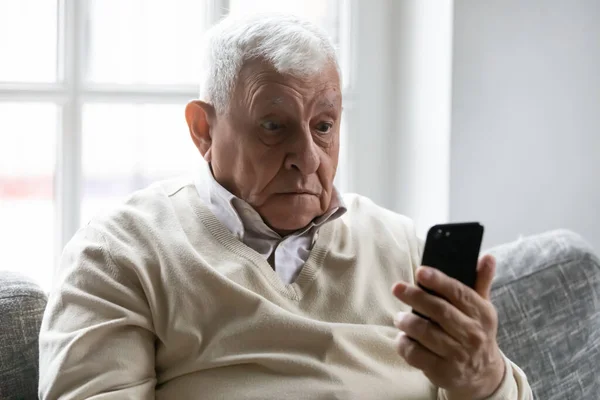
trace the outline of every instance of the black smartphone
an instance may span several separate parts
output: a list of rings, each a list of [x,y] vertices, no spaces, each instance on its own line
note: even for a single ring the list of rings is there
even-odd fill
[[[421,265],[432,267],[437,269],[449,276],[458,280],[469,287],[474,288],[477,276],[476,270],[484,231],[484,226],[477,222],[468,222],[466,223],[455,223],[435,225],[428,232],[424,248]],[[423,289],[428,292],[435,295],[436,293],[419,285]]]

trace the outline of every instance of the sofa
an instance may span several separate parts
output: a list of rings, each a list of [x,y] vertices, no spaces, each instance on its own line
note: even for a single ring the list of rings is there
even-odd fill
[[[497,272],[493,287],[492,300],[498,310],[499,320],[498,341],[503,352],[526,372],[537,400],[600,400],[600,261],[586,242],[578,235],[569,231],[559,230],[525,238],[489,250],[497,259]],[[38,361],[38,335],[47,295],[32,281],[17,273],[0,272],[0,399],[37,399]]]

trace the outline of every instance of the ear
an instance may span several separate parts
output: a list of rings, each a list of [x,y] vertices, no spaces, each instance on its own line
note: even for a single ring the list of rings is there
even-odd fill
[[[215,117],[216,115],[214,107],[210,104],[199,100],[189,102],[185,109],[185,116],[190,132],[191,138],[203,157],[207,162],[211,162],[212,154],[211,150],[212,142],[211,126],[214,125]]]

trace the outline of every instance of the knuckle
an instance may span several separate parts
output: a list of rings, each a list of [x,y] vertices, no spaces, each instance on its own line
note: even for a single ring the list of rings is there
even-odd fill
[[[439,306],[439,310],[438,315],[440,315],[443,320],[448,321],[452,321],[454,318],[452,310],[449,306],[443,304]]]
[[[477,331],[472,331],[468,333],[467,339],[469,344],[472,348],[478,348],[482,346],[486,343],[487,339],[487,335],[483,332],[479,330],[475,330]]]
[[[458,285],[458,283],[455,287],[454,292],[454,296],[457,302],[462,305],[470,305],[469,299],[468,298],[468,294],[463,285]]]
[[[412,329],[416,336],[420,337],[424,337],[428,332],[428,330],[430,323],[426,320],[422,318],[418,317],[420,318],[415,318],[415,319],[412,324]]]
[[[481,309],[477,306],[470,303],[466,303],[463,308],[466,314],[477,321],[483,321],[485,318],[484,314]]]
[[[438,298],[430,302],[429,307],[427,311],[432,315],[430,315],[435,321],[440,317],[444,318],[449,311],[449,303],[442,299]]]

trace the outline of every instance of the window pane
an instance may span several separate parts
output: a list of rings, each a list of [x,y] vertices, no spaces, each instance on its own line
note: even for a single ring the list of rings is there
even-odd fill
[[[54,266],[54,247],[55,243],[53,185],[57,131],[57,106],[50,104],[0,103],[0,240],[3,259],[1,269],[21,272],[35,279],[46,289],[50,287]]]
[[[82,222],[85,223],[96,214],[107,209],[124,200],[131,192],[144,187],[155,181],[191,172],[200,156],[190,137],[184,115],[184,105],[89,104],[84,107],[83,124],[83,174],[84,178],[82,212]]]
[[[246,0],[230,0],[230,11],[232,14],[245,15],[256,13],[268,13],[272,12],[289,13],[297,15],[312,21],[327,31],[329,35],[336,45],[339,45],[339,34],[340,0],[254,0],[250,1]]]
[[[57,0],[0,0],[0,81],[9,82],[47,82],[56,80],[57,62]]]
[[[159,0],[90,0],[90,60],[88,78],[92,82],[111,83],[121,83],[176,84],[197,83],[200,64],[199,52],[195,51],[206,25],[206,0],[175,0],[171,1]]]

